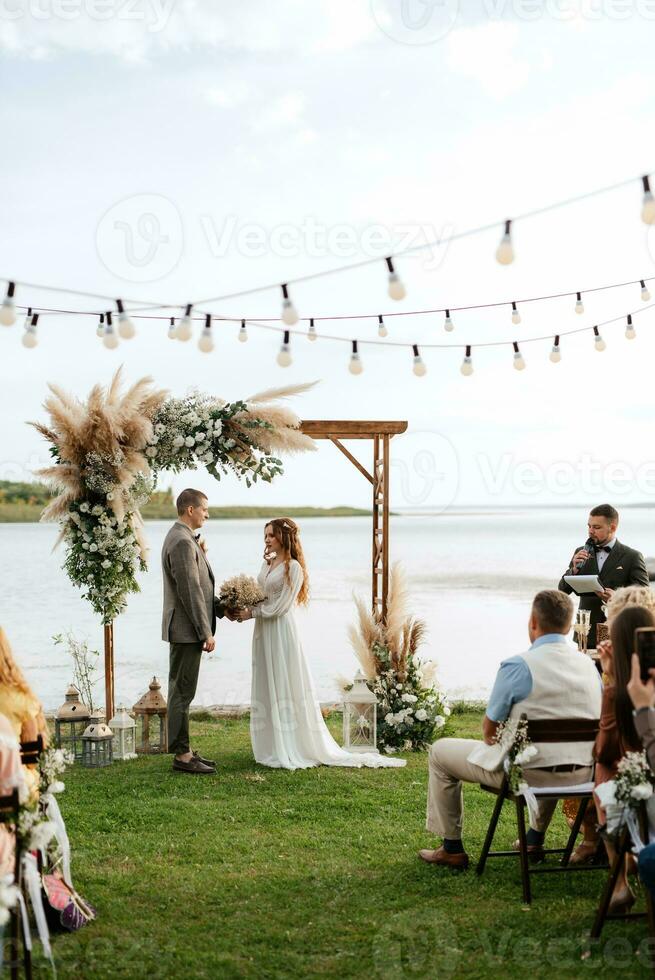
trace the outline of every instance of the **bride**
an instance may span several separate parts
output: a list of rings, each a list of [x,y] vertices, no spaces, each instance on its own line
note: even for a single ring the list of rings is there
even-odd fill
[[[319,765],[361,767],[395,767],[405,765],[405,761],[371,753],[350,753],[342,749],[331,736],[323,718],[297,631],[293,610],[295,604],[305,605],[309,599],[308,577],[297,524],[288,518],[270,520],[264,531],[264,561],[258,577],[259,584],[266,597],[265,601],[239,613],[239,621],[255,618],[252,652],[251,738],[255,760],[260,764],[275,768],[298,769]]]

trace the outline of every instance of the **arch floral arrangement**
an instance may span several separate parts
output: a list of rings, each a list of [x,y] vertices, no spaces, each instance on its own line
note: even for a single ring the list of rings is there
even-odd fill
[[[378,711],[377,743],[381,751],[390,754],[400,751],[423,750],[444,733],[451,710],[446,695],[436,687],[436,663],[431,660],[420,660],[417,653],[426,636],[426,623],[408,613],[409,596],[405,576],[400,563],[395,563],[391,570],[386,623],[377,612],[371,612],[361,599],[354,596],[359,620],[349,627],[349,638],[369,686],[376,696]],[[352,685],[341,684],[345,691]]]
[[[276,452],[291,453],[316,449],[313,440],[299,431],[300,419],[279,401],[310,389],[311,383],[266,391],[233,403],[194,390],[182,398],[169,397],[166,391],[155,389],[151,378],[144,377],[123,392],[121,368],[107,389],[96,384],[84,403],[52,384],[44,406],[50,417],[49,425],[30,423],[48,440],[53,463],[36,474],[59,493],[42,513],[42,521],[59,521],[66,550],[64,569],[106,625],[125,609],[128,595],[139,591],[136,573],[147,569],[147,547],[140,510],[154,491],[159,473],[194,470],[203,465],[217,480],[230,471],[249,486],[259,480],[270,482],[284,471]]]

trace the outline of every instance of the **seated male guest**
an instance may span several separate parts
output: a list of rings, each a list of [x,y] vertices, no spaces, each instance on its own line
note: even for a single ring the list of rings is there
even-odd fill
[[[501,787],[504,776],[503,767],[504,751],[495,740],[498,724],[509,719],[516,722],[523,713],[530,719],[583,718],[598,719],[601,706],[601,682],[593,660],[579,653],[568,639],[574,607],[568,597],[555,589],[537,593],[533,601],[528,626],[531,645],[527,652],[501,662],[483,721],[483,742],[465,739],[441,739],[431,746],[429,754],[429,781],[426,828],[444,841],[436,850],[421,850],[420,857],[426,862],[464,868],[469,865],[462,841],[463,811],[462,781]],[[537,753],[524,768],[525,781],[532,786],[576,785],[591,779],[593,742],[537,744]],[[528,830],[528,847],[536,858],[543,847],[544,835],[556,806],[556,801],[540,801],[538,822]]]
[[[585,594],[580,597],[579,609],[590,609],[590,632],[588,638],[588,648],[596,648],[596,626],[607,621],[602,606],[611,600],[616,589],[631,585],[649,586],[648,574],[642,553],[623,544],[616,537],[619,520],[618,510],[608,504],[602,504],[592,509],[587,522],[588,537],[587,544],[577,550],[572,557],[569,566],[560,580],[558,588],[569,595],[575,590],[563,579],[573,575],[597,575],[604,591],[594,594]]]

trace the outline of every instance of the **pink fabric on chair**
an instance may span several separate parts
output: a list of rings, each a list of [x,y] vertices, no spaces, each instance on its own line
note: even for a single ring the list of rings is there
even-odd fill
[[[24,771],[21,763],[19,742],[11,724],[4,715],[0,715],[0,796],[9,795],[16,788],[24,788]],[[0,877],[13,873],[14,869],[14,856],[15,850],[14,837],[3,824],[0,824]]]

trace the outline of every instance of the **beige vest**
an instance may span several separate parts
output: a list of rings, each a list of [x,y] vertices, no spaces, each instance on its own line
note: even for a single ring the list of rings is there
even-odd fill
[[[599,675],[593,661],[579,652],[566,640],[542,644],[521,655],[528,666],[533,680],[532,692],[525,699],[513,705],[509,718],[516,721],[524,712],[531,719],[581,718],[598,719],[600,715],[602,692]],[[524,768],[530,768],[563,764],[592,765],[592,741],[572,743],[537,743],[538,754]],[[499,745],[488,746],[481,742],[468,757],[468,761],[493,771],[501,767],[504,753]]]

